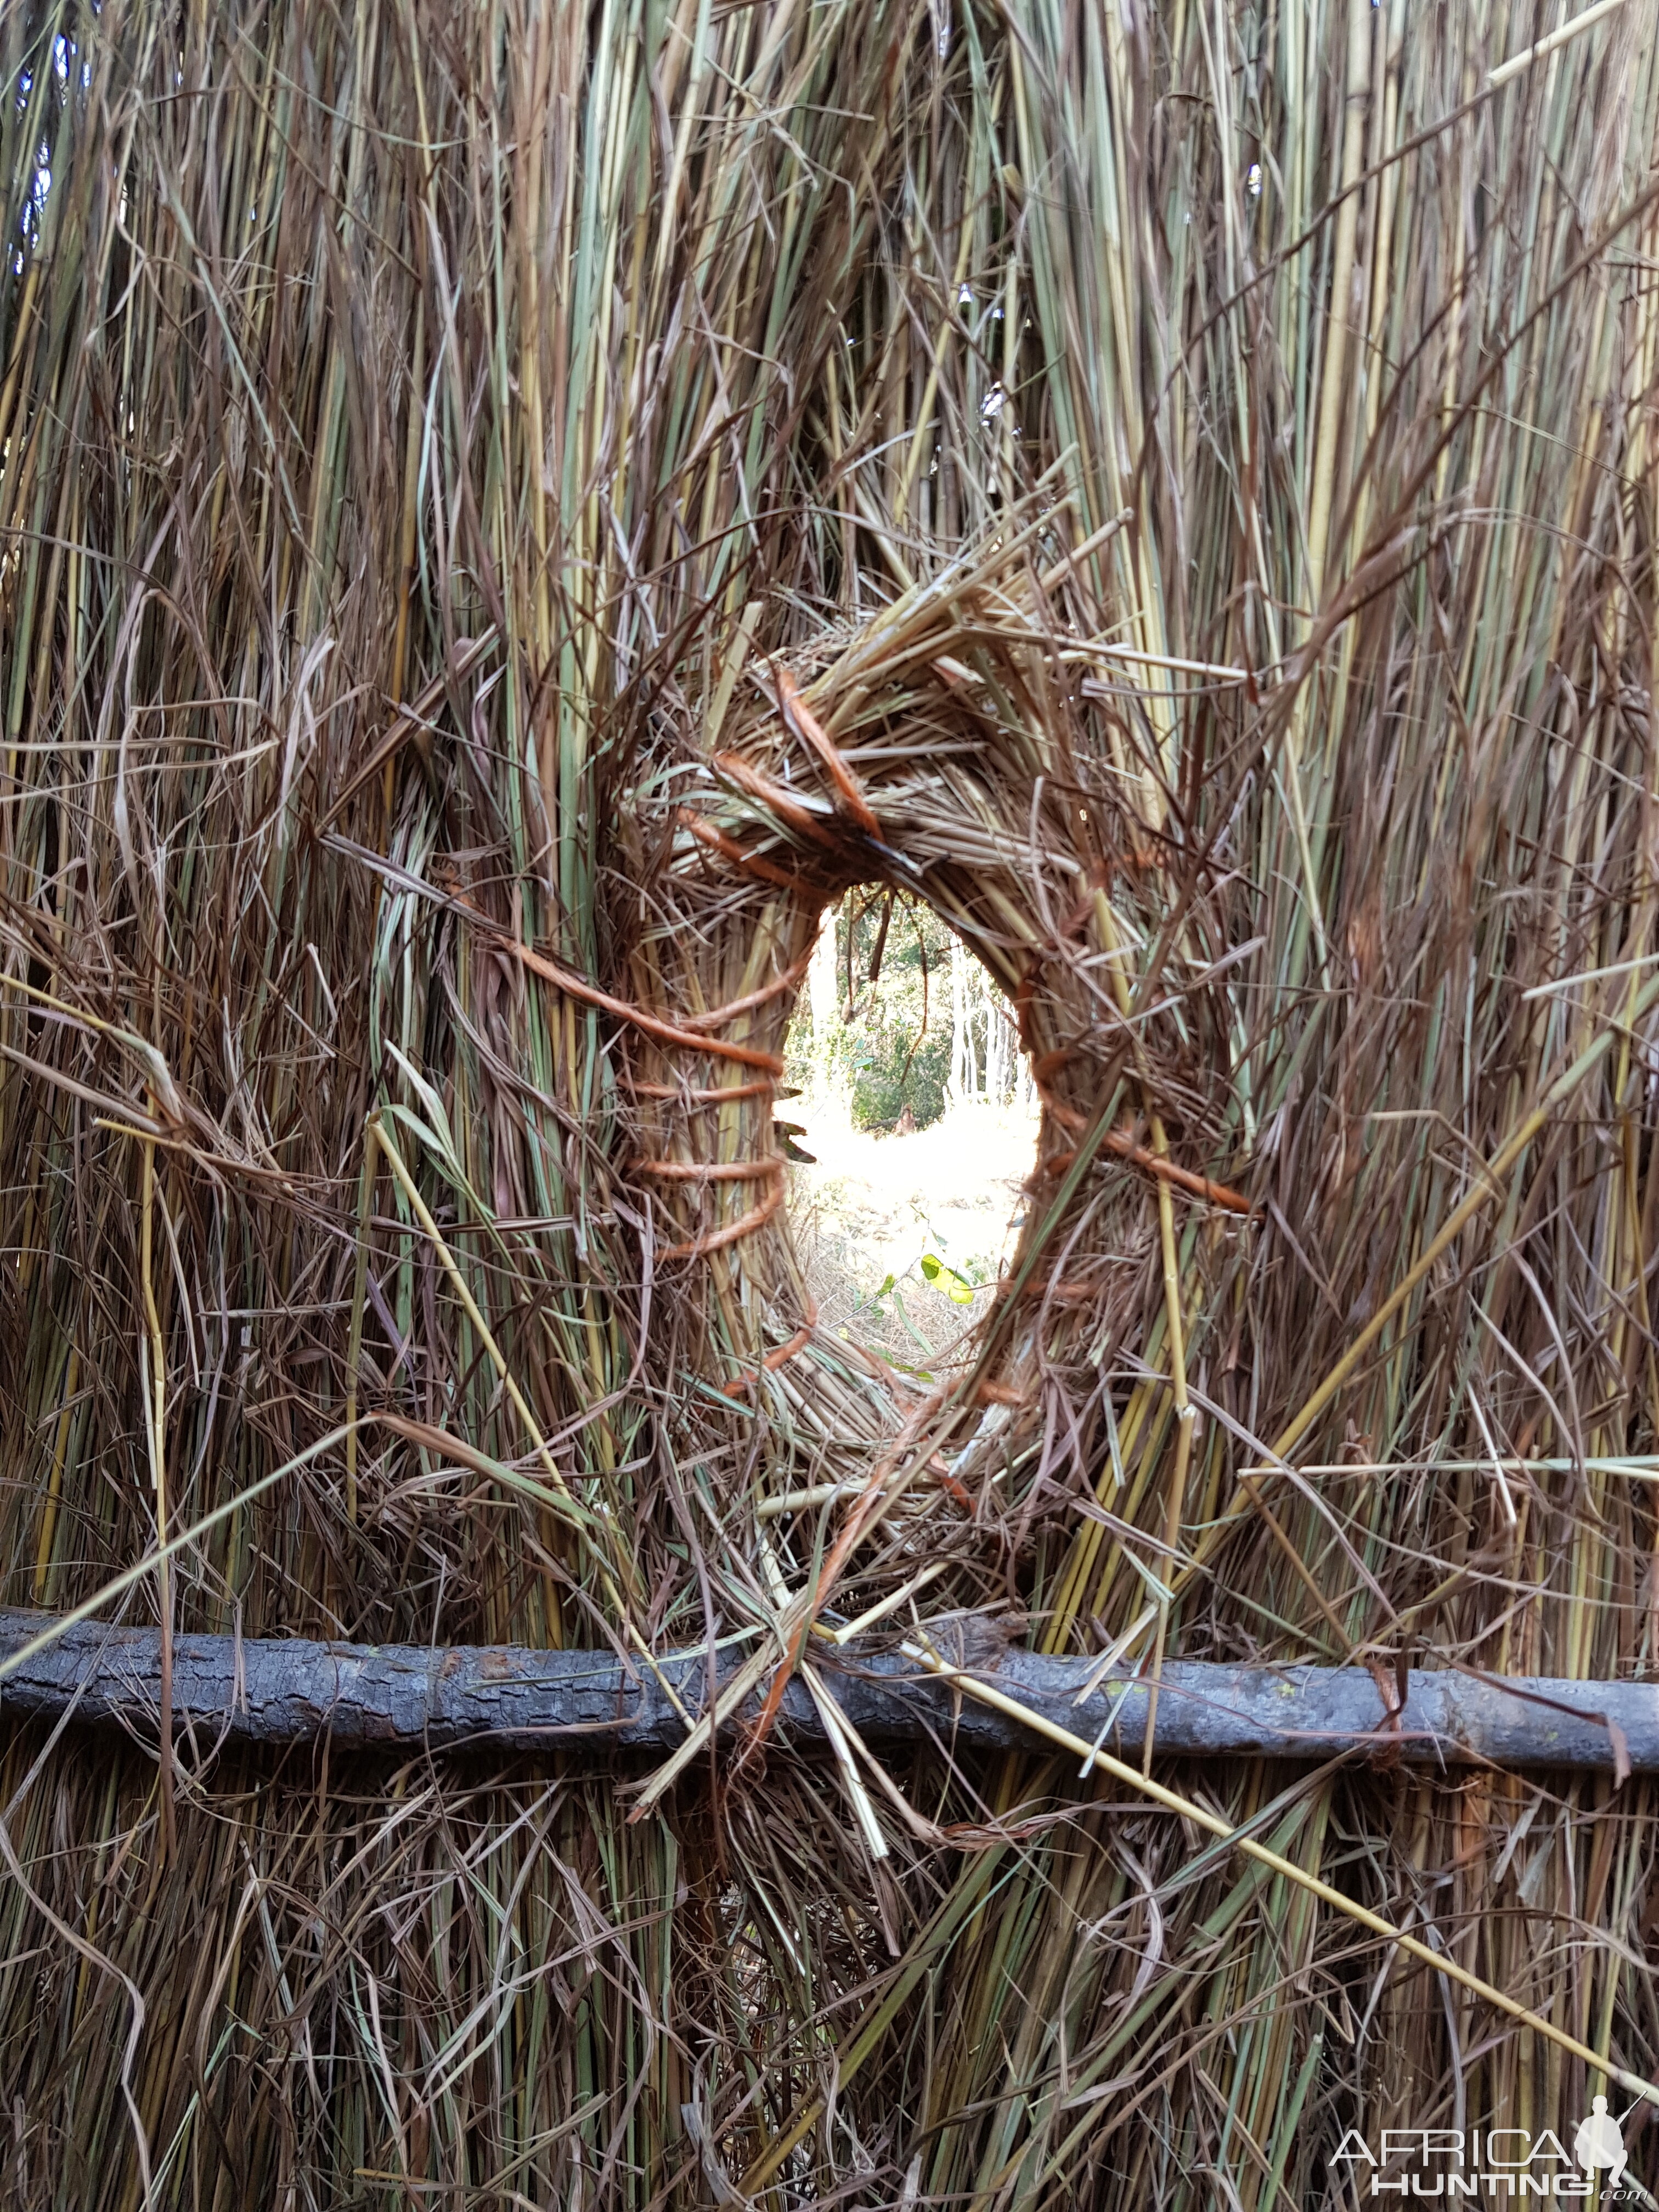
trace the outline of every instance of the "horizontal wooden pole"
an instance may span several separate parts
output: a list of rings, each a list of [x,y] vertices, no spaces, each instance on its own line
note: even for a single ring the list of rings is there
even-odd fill
[[[173,1639],[173,1707],[175,1729],[243,1743],[290,1744],[329,1737],[336,1746],[530,1748],[664,1753],[684,1741],[684,1724],[663,1683],[693,1715],[705,1704],[710,1674],[704,1653],[678,1653],[659,1661],[660,1681],[638,1662],[626,1669],[610,1653],[480,1647],[377,1646],[184,1633]],[[1320,1762],[1351,1752],[1393,1754],[1409,1763],[1613,1770],[1623,1751],[1633,1772],[1659,1772],[1659,1685],[1414,1672],[1398,1723],[1390,1723],[1376,1682],[1361,1668],[1267,1668],[1172,1662],[1163,1668],[1154,1743],[1160,1756],[1281,1758]],[[0,1711],[6,1717],[125,1726],[155,1739],[161,1702],[160,1632],[80,1622],[0,1679]],[[1016,1717],[976,1705],[894,1651],[867,1653],[814,1646],[811,1661],[854,1728],[872,1744],[915,1743],[930,1736],[965,1747],[1002,1748],[1037,1741]],[[975,1642],[963,1651],[943,1639],[939,1649],[1026,1708],[1109,1748],[1139,1753],[1146,1729],[1146,1690],[1122,1677],[1107,1679],[1078,1705],[1097,1662],[1048,1658]],[[786,1734],[807,1745],[825,1742],[823,1719],[804,1683],[793,1682],[781,1715]],[[46,1615],[0,1611],[0,1666],[51,1625]],[[720,1676],[740,1662],[745,1645],[716,1653]]]

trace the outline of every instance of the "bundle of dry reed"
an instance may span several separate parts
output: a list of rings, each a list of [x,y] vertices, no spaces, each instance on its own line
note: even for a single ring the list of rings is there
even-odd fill
[[[972,1655],[1012,1641],[1124,1669],[1209,1657],[1648,1680],[1656,1642],[1656,922],[1659,66],[1638,2],[1288,0],[1287,5],[617,4],[17,0],[0,10],[0,1024],[1,1601],[190,1629],[383,1641],[742,1652],[722,1694],[763,1716],[734,1753],[700,1728],[653,1770],[548,1754],[317,1757],[15,1728],[0,1790],[0,2096],[7,2201],[33,2205],[1228,2205],[1346,2203],[1346,2130],[1574,2127],[1598,2090],[1650,2077],[1659,2038],[1650,1780],[1249,1763],[1200,1774],[1042,1753],[876,1755],[819,1710],[832,1755],[804,1757],[771,1717],[826,1632],[890,1636],[972,1696]],[[771,1113],[787,1025],[825,899],[858,882],[926,897],[1013,997],[1046,1112],[1018,1256],[959,1366],[914,1385],[815,1327],[789,1237]],[[1632,2172],[1659,2184],[1659,2131],[1631,2120]]]

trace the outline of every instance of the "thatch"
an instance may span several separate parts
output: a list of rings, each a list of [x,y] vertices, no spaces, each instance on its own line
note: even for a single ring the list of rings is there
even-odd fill
[[[63,1614],[172,1540],[105,1610],[174,1630],[663,1652],[741,1638],[764,1696],[828,1626],[871,1613],[927,1651],[961,1632],[1127,1665],[1210,1657],[1650,1680],[1656,1644],[1656,47],[1639,0],[1510,70],[1565,19],[1555,0],[1063,9],[1042,0],[601,8],[15,0],[0,12],[0,1212],[5,1340],[0,1601]],[[1576,2126],[1595,2091],[1655,2069],[1652,1783],[1354,1765],[1079,1771],[1074,1753],[811,1759],[763,1729],[642,1773],[586,1756],[328,1756],[106,1741],[20,1728],[0,1785],[0,2113],[7,2202],[33,2205],[1228,2205],[1347,2203],[1345,2129]],[[1014,1267],[961,1369],[918,1386],[812,1327],[769,1129],[783,1036],[825,898],[860,881],[919,890],[1013,995],[1046,1104],[1034,1199]]]

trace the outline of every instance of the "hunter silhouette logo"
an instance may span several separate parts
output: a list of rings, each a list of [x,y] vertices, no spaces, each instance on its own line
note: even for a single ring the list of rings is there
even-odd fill
[[[1626,2155],[1620,2124],[1610,2115],[1605,2094],[1594,2097],[1592,2114],[1581,2123],[1574,2140],[1574,2156],[1587,2175],[1599,2169],[1608,2169],[1608,2188],[1617,2188],[1625,2169]]]

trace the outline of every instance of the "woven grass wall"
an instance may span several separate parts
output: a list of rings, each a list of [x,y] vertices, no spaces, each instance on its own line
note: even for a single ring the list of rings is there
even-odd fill
[[[15,0],[0,10],[0,1596],[58,1614],[175,1538],[106,1615],[250,1634],[670,1650],[741,1638],[763,1682],[815,1613],[939,1623],[1047,1650],[1631,1677],[1659,1663],[1654,1478],[1656,1434],[1656,580],[1659,82],[1640,0],[1507,73],[1566,19],[1555,0],[757,3]],[[94,1738],[10,1728],[0,1773],[0,2197],[20,2207],[1228,2206],[1347,2204],[1346,2128],[1576,2125],[1607,2066],[1651,2075],[1659,2043],[1650,1782],[1269,1765],[1160,1771],[1194,1802],[1517,2002],[1521,2023],[1138,1793],[1065,1757],[807,1764],[774,1730],[653,1778],[566,1756],[340,1759]],[[813,1328],[769,1158],[782,1038],[825,900],[854,882],[920,889],[1014,997],[1046,1106],[1033,1200],[1015,1269],[963,1370],[913,1382]]]

